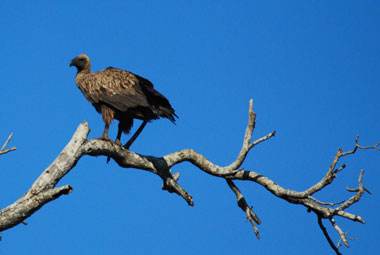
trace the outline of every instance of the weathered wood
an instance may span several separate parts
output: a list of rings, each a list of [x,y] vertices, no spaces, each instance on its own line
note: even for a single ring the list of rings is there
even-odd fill
[[[358,144],[358,137],[356,140],[356,144],[353,150],[344,152],[339,148],[325,176],[317,183],[313,185],[308,189],[300,192],[284,188],[268,178],[254,171],[239,169],[243,163],[249,151],[256,145],[271,138],[275,135],[274,131],[255,141],[251,141],[256,122],[256,115],[252,109],[252,99],[249,106],[249,119],[244,138],[242,147],[235,161],[227,166],[219,166],[213,163],[201,154],[191,149],[182,150],[160,157],[142,155],[128,150],[118,144],[98,139],[87,140],[89,129],[86,121],[81,123],[68,144],[54,161],[36,180],[26,194],[12,204],[0,211],[0,231],[3,231],[23,222],[28,217],[43,206],[65,194],[69,194],[74,188],[68,185],[56,188],[57,183],[74,167],[83,155],[96,156],[107,156],[115,160],[120,167],[141,169],[157,175],[163,179],[163,189],[178,194],[191,206],[195,205],[191,195],[182,187],[178,183],[179,173],[172,174],[170,168],[175,165],[185,161],[190,162],[201,170],[213,176],[226,179],[228,185],[236,195],[239,207],[244,211],[251,223],[258,238],[259,238],[258,230],[254,222],[260,225],[260,220],[255,214],[236,185],[232,180],[241,180],[254,182],[264,187],[274,195],[291,203],[302,205],[307,208],[309,212],[313,212],[317,215],[318,223],[332,248],[339,254],[338,247],[334,245],[322,223],[322,219],[329,220],[340,235],[342,241],[348,245],[346,236],[336,223],[333,217],[338,216],[354,221],[365,223],[361,217],[344,211],[355,203],[359,202],[366,189],[362,183],[363,170],[360,174],[358,188],[347,190],[356,194],[349,199],[337,203],[321,201],[311,196],[332,183],[338,173],[344,169],[346,165],[336,168],[337,163],[344,156],[354,154],[357,149],[379,149],[380,142],[373,146],[364,147]]]

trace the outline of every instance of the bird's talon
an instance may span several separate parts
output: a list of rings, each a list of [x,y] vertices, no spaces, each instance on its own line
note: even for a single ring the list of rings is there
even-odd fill
[[[102,137],[104,136],[97,138],[94,139],[105,141],[111,142],[112,144],[112,140],[108,137]]]

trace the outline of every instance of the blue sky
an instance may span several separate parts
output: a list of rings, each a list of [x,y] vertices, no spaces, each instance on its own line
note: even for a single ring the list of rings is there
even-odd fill
[[[329,3],[320,1],[90,1],[0,1],[0,17],[2,36],[0,51],[0,77],[2,105],[0,112],[0,138],[5,141],[10,132],[15,132],[10,146],[17,146],[17,151],[0,157],[0,204],[3,208],[24,194],[38,176],[55,158],[70,139],[76,128],[83,120],[87,120],[91,129],[90,138],[100,136],[104,126],[101,118],[76,87],[74,80],[76,71],[69,66],[70,59],[81,53],[89,54],[94,71],[113,66],[128,70],[150,79],[158,90],[168,97],[180,118],[175,126],[165,119],[150,123],[131,149],[142,154],[160,156],[185,148],[194,148],[216,164],[225,165],[233,161],[239,152],[247,121],[248,101],[253,97],[257,120],[255,139],[277,129],[277,136],[252,150],[243,166],[247,170],[254,170],[270,178],[284,187],[301,191],[312,185],[323,177],[338,147],[348,150],[353,147],[356,135],[361,134],[360,144],[370,145],[380,141],[380,33],[380,3],[376,1],[349,1]],[[161,190],[161,179],[147,172],[120,168],[113,162],[107,164],[104,157],[84,157],[60,183],[73,185],[74,192],[47,205],[27,220],[28,226],[20,225],[1,234],[0,254],[306,254],[333,254],[317,224],[316,216],[306,212],[305,208],[282,201],[254,183],[236,182],[263,222],[259,227],[261,240],[256,239],[250,226],[224,181],[207,175],[186,162],[172,169],[181,173],[180,184],[194,197],[195,205],[192,209],[178,196]],[[345,186],[356,187],[360,169],[365,168],[364,183],[373,194],[364,196],[360,202],[347,211],[363,216],[366,225],[336,219],[342,229],[357,240],[350,242],[351,249],[342,248],[343,254],[376,253],[380,250],[378,239],[380,232],[380,195],[379,177],[380,153],[376,151],[358,151],[356,155],[342,160],[349,165],[329,188],[319,194],[320,200],[339,201],[351,195],[344,190]],[[117,125],[112,125],[110,137],[115,137]],[[337,241],[337,235],[326,222],[332,237]]]

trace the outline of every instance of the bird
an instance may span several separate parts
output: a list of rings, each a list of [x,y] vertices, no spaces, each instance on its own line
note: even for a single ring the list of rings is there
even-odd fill
[[[124,146],[127,150],[143,129],[148,122],[155,119],[164,118],[168,119],[175,124],[177,116],[168,99],[156,90],[154,89],[153,85],[149,80],[131,72],[112,67],[109,67],[101,71],[91,72],[91,62],[89,57],[85,54],[81,54],[71,60],[70,67],[74,66],[78,69],[75,79],[76,84],[87,100],[94,106],[96,111],[102,115],[105,126],[102,136],[96,139],[99,139],[112,142],[108,135],[109,128],[114,119],[119,120],[117,136],[115,140],[116,144],[121,145],[121,137],[122,133],[129,133],[133,125],[133,120],[138,119],[143,121],[141,125],[133,136]]]

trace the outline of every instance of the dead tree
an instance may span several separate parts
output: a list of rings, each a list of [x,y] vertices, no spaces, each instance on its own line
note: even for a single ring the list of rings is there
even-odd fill
[[[191,196],[178,182],[179,173],[172,174],[171,167],[185,161],[190,162],[201,170],[213,176],[225,179],[226,183],[236,196],[238,206],[242,209],[253,228],[257,238],[261,238],[257,226],[261,221],[248,204],[233,180],[239,180],[250,181],[261,185],[274,195],[290,203],[302,205],[307,208],[308,212],[313,212],[317,217],[318,224],[331,247],[337,254],[341,254],[338,249],[342,242],[348,247],[347,234],[336,224],[335,217],[341,217],[356,222],[365,223],[361,217],[348,212],[347,209],[355,203],[359,202],[364,192],[370,192],[363,186],[362,179],[365,170],[361,170],[358,180],[358,187],[353,189],[347,188],[347,191],[354,193],[350,198],[340,202],[331,202],[321,201],[316,198],[315,194],[331,184],[340,172],[346,168],[345,164],[337,166],[341,158],[355,153],[359,149],[379,149],[380,142],[373,146],[366,147],[359,145],[357,136],[355,141],[355,145],[352,150],[344,152],[339,148],[328,170],[323,178],[305,191],[300,192],[284,188],[265,176],[256,172],[240,169],[249,151],[257,145],[271,138],[275,135],[274,131],[254,141],[251,140],[256,121],[256,115],[252,108],[252,99],[249,104],[249,119],[244,138],[242,147],[235,161],[227,166],[219,166],[211,162],[202,155],[191,149],[182,150],[160,157],[142,155],[128,150],[112,142],[95,139],[86,140],[90,130],[86,121],[80,124],[70,141],[50,166],[44,170],[31,187],[24,195],[12,204],[0,211],[0,231],[4,231],[21,223],[44,205],[58,198],[62,195],[71,193],[74,189],[69,185],[56,187],[57,183],[69,172],[84,155],[95,156],[105,156],[110,157],[116,161],[118,165],[124,168],[134,168],[148,171],[161,177],[163,181],[162,189],[180,195],[190,206],[195,205]],[[340,236],[340,241],[335,245],[324,226],[323,221],[330,222]],[[0,151],[0,155],[16,149],[14,148],[4,150],[12,136],[11,134]]]

